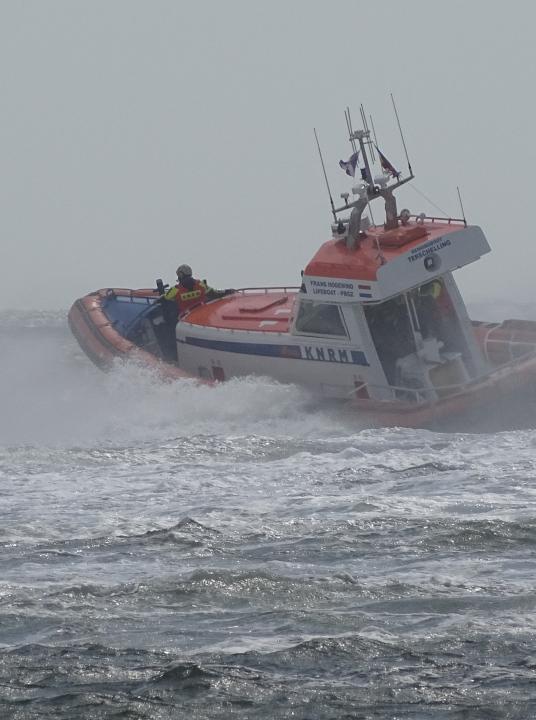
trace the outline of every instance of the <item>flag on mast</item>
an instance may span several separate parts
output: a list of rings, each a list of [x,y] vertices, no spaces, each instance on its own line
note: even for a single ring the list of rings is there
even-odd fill
[[[375,145],[377,151],[379,156],[380,162],[382,169],[393,177],[398,179],[400,177],[401,173],[394,168],[394,167],[385,156],[379,149],[377,145]]]
[[[346,173],[348,176],[355,177],[356,166],[357,166],[359,156],[359,152],[356,152],[350,157],[348,161],[339,160],[339,165]]]

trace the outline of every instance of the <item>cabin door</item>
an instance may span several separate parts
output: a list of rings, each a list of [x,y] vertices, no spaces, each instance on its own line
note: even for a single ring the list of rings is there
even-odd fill
[[[400,359],[416,353],[417,348],[414,329],[410,314],[410,307],[404,295],[400,295],[382,303],[364,306],[365,315],[368,325],[380,362],[389,385],[395,386],[400,384],[398,368]]]

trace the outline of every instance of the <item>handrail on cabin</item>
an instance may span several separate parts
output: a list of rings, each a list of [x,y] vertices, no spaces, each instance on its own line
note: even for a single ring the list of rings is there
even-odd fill
[[[268,286],[266,287],[250,287],[238,288],[237,292],[245,293],[250,292],[259,292],[261,291],[267,294],[271,292],[281,292],[296,291],[296,292],[300,290],[300,286]]]
[[[433,223],[438,222],[446,224],[458,223],[464,225],[467,223],[462,219],[458,218],[444,217],[434,216],[430,216],[422,214],[411,214],[408,218],[414,220],[418,223],[427,220]]]

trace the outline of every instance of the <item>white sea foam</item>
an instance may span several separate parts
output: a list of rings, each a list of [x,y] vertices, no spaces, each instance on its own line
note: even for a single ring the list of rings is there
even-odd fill
[[[132,363],[118,363],[110,373],[102,373],[80,354],[71,339],[57,333],[52,335],[27,333],[13,338],[5,345],[0,370],[0,395],[3,410],[0,420],[0,444],[7,445],[43,443],[56,445],[104,443],[123,444],[207,433],[269,433],[278,436],[290,433],[303,437],[349,431],[348,427],[337,413],[322,409],[305,390],[291,385],[283,385],[266,378],[246,378],[211,387],[200,385],[193,381],[162,382],[149,370]]]

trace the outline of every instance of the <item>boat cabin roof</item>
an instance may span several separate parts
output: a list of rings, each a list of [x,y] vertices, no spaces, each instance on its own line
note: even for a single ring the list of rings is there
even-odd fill
[[[309,276],[367,280],[375,281],[381,267],[419,246],[454,232],[459,232],[464,226],[459,223],[439,222],[413,223],[386,231],[381,227],[371,227],[355,249],[348,248],[345,240],[331,240],[324,243],[316,253],[306,267],[305,274]]]
[[[429,219],[402,224],[386,231],[383,227],[371,227],[359,236],[356,247],[349,247],[346,238],[339,240],[335,238],[323,244],[315,254],[304,270],[303,281],[305,292],[316,301],[361,302],[379,302],[426,283],[434,278],[473,262],[491,249],[481,229],[477,226],[466,226],[463,222]]]

